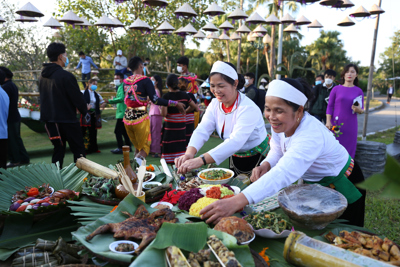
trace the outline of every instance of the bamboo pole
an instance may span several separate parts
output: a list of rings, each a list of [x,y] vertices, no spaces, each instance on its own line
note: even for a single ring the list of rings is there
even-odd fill
[[[227,59],[229,63],[230,61],[230,51],[229,44],[229,40],[226,40],[227,52]]]
[[[369,109],[369,103],[371,98],[372,84],[374,69],[374,62],[376,50],[377,37],[379,24],[380,14],[378,14],[376,18],[376,22],[375,26],[373,43],[371,57],[371,58],[368,81],[367,98],[366,105],[364,108],[365,112],[363,129],[362,136],[362,140],[365,141],[366,139],[366,135],[368,119]],[[379,0],[379,7],[381,7],[382,0]]]
[[[237,67],[237,72],[240,73],[241,73],[240,66],[241,50],[241,46],[242,40],[241,37],[238,41],[238,50]],[[244,10],[243,9],[243,0],[240,0],[240,9]],[[239,28],[241,25],[241,20],[239,20]],[[241,33],[239,33],[239,36],[242,37]]]
[[[279,26],[279,33],[278,56],[277,63],[278,65],[282,63],[282,59],[283,41],[283,24],[282,22]],[[283,13],[284,5],[282,2],[280,10],[280,19],[284,18],[283,17]],[[281,75],[279,74],[277,74],[276,77],[276,79],[281,79]],[[279,67],[278,66],[277,71],[280,71],[281,69],[281,67]]]

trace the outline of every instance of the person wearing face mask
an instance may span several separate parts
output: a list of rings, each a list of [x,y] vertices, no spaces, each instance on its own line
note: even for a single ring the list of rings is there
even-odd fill
[[[160,157],[161,151],[161,134],[163,118],[161,114],[161,107],[155,104],[151,104],[149,113],[150,119],[151,139],[150,154],[152,154],[152,157],[156,158]],[[156,91],[156,93],[159,98],[162,97],[162,78],[158,75],[154,75],[151,79]]]
[[[74,69],[79,69],[82,65],[82,83],[84,88],[86,88],[86,83],[85,81],[91,78],[91,64],[94,68],[99,69],[93,61],[91,57],[85,55],[85,53],[81,51],[79,54],[80,60],[76,68]]]
[[[326,113],[326,127],[334,132],[335,136],[339,143],[345,147],[349,153],[351,157],[355,157],[357,143],[358,125],[357,114],[361,114],[364,113],[364,95],[362,89],[358,87],[358,76],[359,68],[354,64],[347,64],[341,73],[342,85],[338,85],[333,88],[329,96],[329,101]]]
[[[212,98],[211,94],[208,90],[205,95],[204,103],[207,108],[211,102]]]
[[[337,86],[334,82],[337,73],[333,70],[329,69],[324,72],[324,82],[315,86],[313,92],[314,96],[310,104],[309,110],[311,115],[315,116],[318,120],[323,122],[325,125],[326,121],[326,111],[329,99],[329,95],[334,86]]]
[[[361,170],[343,146],[339,144],[330,131],[314,117],[306,111],[306,105],[312,95],[310,87],[304,79],[296,79],[284,78],[270,82],[265,101],[265,115],[272,127],[271,149],[266,158],[258,167],[254,168],[251,178],[252,184],[238,194],[230,198],[217,201],[209,205],[200,211],[203,219],[207,219],[207,223],[217,222],[223,217],[229,216],[249,204],[255,204],[275,194],[280,190],[292,184],[301,178],[308,184],[317,184],[335,189],[346,197],[348,206],[340,218],[347,220],[350,225],[364,226],[365,197],[367,191],[358,189],[354,184],[365,180]]]
[[[125,145],[131,147],[131,143],[127,134],[123,121],[124,114],[126,109],[126,106],[124,102],[125,94],[123,81],[125,76],[121,73],[116,73],[114,76],[114,84],[118,88],[116,96],[114,99],[106,100],[104,101],[108,104],[117,104],[116,116],[116,120],[117,120],[114,132],[116,137],[117,143],[117,148],[112,150],[111,149],[111,153],[116,154],[123,154],[122,147]]]
[[[120,73],[122,73],[123,69],[125,69],[127,66],[127,58],[124,56],[123,55],[122,50],[118,50],[117,52],[117,56],[114,58],[113,62],[113,66],[115,66],[115,74]]]
[[[101,114],[100,109],[104,110],[107,103],[103,100],[102,96],[96,92],[97,88],[98,88],[96,79],[90,79],[87,86],[84,91],[82,91],[84,98],[86,102],[90,108],[85,116],[81,115],[81,120],[82,133],[85,138],[87,130],[89,139],[85,139],[86,154],[94,153],[98,153],[102,152],[98,149],[97,138],[97,130],[102,127],[101,118]]]
[[[76,79],[74,75],[62,69],[68,65],[69,61],[64,44],[60,43],[51,43],[47,48],[47,57],[51,63],[45,63],[39,79],[39,86],[41,110],[40,111],[41,116],[40,120],[44,122],[49,137],[54,147],[52,159],[52,163],[58,162],[62,168],[67,141],[73,154],[75,163],[78,158],[86,155],[85,150],[82,133],[79,122],[76,116],[77,108],[82,115],[86,115],[87,111],[90,106],[86,104]]]
[[[154,104],[161,106],[176,107],[177,111],[185,115],[185,104],[172,100],[166,100],[157,96],[154,85],[149,78],[143,75],[143,62],[141,58],[136,56],[129,59],[128,67],[133,71],[133,75],[124,80],[126,94],[125,101],[127,108],[125,112],[123,121],[129,137],[136,150],[135,153],[135,159],[138,164],[141,164],[143,158],[147,157],[150,151],[151,136],[150,129],[150,119],[146,108],[150,100]]]
[[[315,80],[315,85],[312,87],[314,87],[323,83],[324,81],[324,75],[318,75]]]
[[[210,75],[210,81],[211,91],[215,96],[208,107],[199,125],[194,132],[184,155],[175,160],[175,164],[178,169],[178,173],[184,174],[189,171],[211,163],[221,164],[225,160],[229,158],[229,165],[231,170],[237,175],[243,173],[249,176],[254,168],[264,159],[269,150],[269,136],[266,131],[263,118],[256,104],[237,89],[244,87],[244,77],[237,73],[236,69],[233,64],[221,61],[217,61],[212,67]],[[221,144],[200,156],[194,157],[215,130],[223,141]]]

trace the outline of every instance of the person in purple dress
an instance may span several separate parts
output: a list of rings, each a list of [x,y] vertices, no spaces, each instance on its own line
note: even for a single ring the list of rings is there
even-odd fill
[[[359,71],[357,66],[353,64],[347,64],[341,74],[343,85],[334,86],[329,96],[329,101],[326,113],[326,127],[332,130],[336,138],[342,146],[344,146],[352,158],[354,158],[356,150],[358,126],[357,118],[357,114],[361,114],[364,113],[363,106],[364,93],[358,86],[358,80],[357,76]]]

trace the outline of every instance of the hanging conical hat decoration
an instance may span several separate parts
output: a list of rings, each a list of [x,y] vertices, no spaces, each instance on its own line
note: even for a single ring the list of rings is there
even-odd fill
[[[337,24],[339,26],[351,26],[355,25],[355,21],[354,23],[350,18],[346,16],[342,21]]]
[[[239,27],[236,31],[238,33],[250,33],[251,31],[247,26],[243,24],[243,25]]]
[[[117,18],[110,18],[114,24],[114,26],[112,27],[116,28],[120,27],[124,27],[124,24]]]
[[[281,17],[281,22],[284,23],[294,23],[296,22],[296,18],[295,20],[291,15],[287,13],[282,19]]]
[[[210,16],[216,16],[220,15],[225,14],[225,11],[219,6],[215,3],[212,3],[203,13]]]
[[[281,24],[281,21],[273,14],[271,14],[266,20],[267,23],[271,25],[274,25]]]
[[[181,17],[181,16],[186,18],[191,17],[196,17],[197,15],[197,14],[193,9],[188,3],[186,3],[180,7],[174,12],[178,18]]]
[[[247,19],[248,17],[248,16],[242,9],[238,8],[234,11],[229,15],[228,14],[228,19],[238,20],[243,19]]]
[[[206,35],[200,30],[192,37],[198,39],[202,39],[206,38]]]
[[[47,22],[42,25],[45,27],[49,27],[53,29],[58,29],[63,26],[54,18],[52,16]]]
[[[271,42],[271,38],[267,33],[263,38],[263,40],[262,40],[264,44],[267,44]]]
[[[284,32],[289,33],[298,33],[298,31],[296,27],[295,28],[294,24],[290,24],[289,26],[284,29]]]
[[[264,86],[260,84],[259,88],[257,89],[264,90],[265,90]]]
[[[19,17],[15,19],[15,21],[24,22],[36,22],[39,20],[33,17],[29,17],[19,16]]]
[[[180,32],[182,33],[186,33],[188,35],[196,34],[197,32],[197,31],[189,22],[189,24],[182,28]]]
[[[7,21],[0,16],[0,23],[3,23]]]
[[[101,17],[98,21],[94,23],[95,26],[108,27],[114,27],[115,25],[115,23],[108,17],[104,15],[104,16]]]
[[[230,39],[233,40],[240,40],[241,38],[240,34],[238,34],[235,32],[234,32],[230,35]]]
[[[349,0],[344,0],[340,2],[339,1],[332,7],[342,8],[346,9],[354,6],[354,4]]]
[[[180,27],[180,28],[172,33],[177,34],[179,35],[180,32],[183,28],[184,27]]]
[[[252,24],[263,24],[267,23],[265,19],[260,16],[257,12],[254,12],[246,21],[247,23]]]
[[[83,23],[84,21],[73,12],[71,11],[69,11],[65,13],[61,19],[59,19],[59,22],[64,22],[68,24],[72,24]]]
[[[45,15],[39,11],[34,5],[29,2],[15,12],[16,13],[19,15],[26,17],[42,17]]]
[[[157,29],[156,27],[156,31],[157,31],[161,34],[168,34],[176,29],[170,24],[168,23],[170,22],[164,21]]]
[[[370,11],[369,9],[370,14],[376,15],[384,13],[385,11],[377,5],[375,3],[370,9]]]
[[[146,22],[144,22],[138,18],[138,19],[135,20],[133,24],[129,26],[130,29],[139,30],[140,30],[143,34],[145,30],[145,32],[148,33],[150,32],[151,28]]]
[[[314,21],[306,27],[310,28],[322,28],[323,26],[318,20],[314,20]]]
[[[365,17],[369,17],[371,14],[362,6],[360,6],[356,11],[350,14],[350,17],[361,17],[361,18]]]
[[[300,17],[296,20],[295,25],[297,25],[298,26],[311,24],[311,21],[306,18],[305,16],[302,16]]]
[[[300,2],[304,4],[309,3],[314,3],[319,1],[321,0],[297,0],[295,1]]]
[[[323,6],[334,6],[342,3],[344,1],[340,0],[322,0],[319,4]]]
[[[94,52],[90,55],[94,58],[99,57],[99,55],[95,52]]]
[[[230,42],[230,40],[229,36],[224,33],[223,33],[219,36],[219,40],[229,40]]]
[[[88,28],[89,26],[93,26],[86,18],[82,17],[81,19],[83,20],[83,23],[77,23],[74,25],[80,26],[82,28]]]
[[[257,26],[253,31],[253,32],[258,33],[262,33],[263,35],[268,32],[261,24]]]
[[[211,39],[219,39],[219,37],[217,33],[215,32],[211,32],[213,33],[208,34],[206,38]]]
[[[226,21],[222,23],[219,27],[220,29],[227,30],[234,29],[234,27],[227,19]]]
[[[57,31],[55,32],[54,32],[52,36],[57,39],[63,38],[62,37],[58,31]]]
[[[267,80],[264,78],[262,78],[260,82],[261,83],[267,83]]]
[[[253,35],[253,33],[249,33],[251,34],[248,34],[247,39],[248,42],[252,42],[256,41],[256,36]]]
[[[165,0],[142,0],[143,3],[146,8],[146,6],[153,7],[166,7],[168,4],[169,3]]]
[[[209,22],[209,23],[205,25],[202,29],[205,31],[209,31],[213,32],[218,31],[218,29],[213,23]]]

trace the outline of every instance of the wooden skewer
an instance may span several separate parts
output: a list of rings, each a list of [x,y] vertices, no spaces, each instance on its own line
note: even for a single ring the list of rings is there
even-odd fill
[[[134,195],[135,195],[132,183],[126,173],[124,168],[123,168],[122,164],[117,164],[117,168],[119,169],[121,176],[121,181],[127,191]]]

